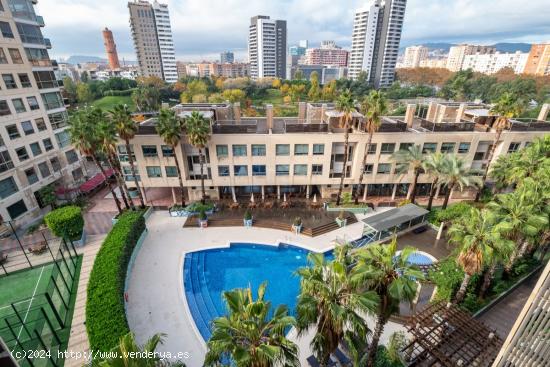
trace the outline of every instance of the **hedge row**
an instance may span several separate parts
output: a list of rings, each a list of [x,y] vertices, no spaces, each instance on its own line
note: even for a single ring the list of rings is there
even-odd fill
[[[50,211],[44,218],[46,224],[53,234],[59,237],[63,237],[67,236],[72,240],[78,240],[81,238],[84,226],[84,221],[80,207],[76,206],[67,206]]]
[[[121,90],[108,90],[103,92],[103,96],[130,96],[138,88],[131,88],[133,89]]]
[[[86,314],[86,326],[91,350],[108,351],[118,344],[120,338],[129,332],[129,328],[125,313],[124,294],[125,279],[130,258],[133,250],[140,236],[145,229],[145,221],[143,217],[143,212],[125,212],[119,219],[107,236],[98,253],[91,273],[87,291]]]

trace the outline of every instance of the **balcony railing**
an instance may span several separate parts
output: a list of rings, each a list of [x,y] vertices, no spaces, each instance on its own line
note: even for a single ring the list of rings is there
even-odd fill
[[[37,60],[30,60],[31,65],[37,67],[48,67],[53,66],[53,60],[45,59],[41,59]]]
[[[39,25],[39,26],[44,27],[45,27],[45,25],[44,18],[41,16],[36,16],[36,20]]]
[[[319,122],[320,123],[304,123],[289,121],[285,121],[284,126],[284,132],[287,133],[324,133],[328,132],[328,124]]]
[[[265,133],[268,131],[261,127],[258,120],[253,120],[251,121],[242,121],[239,123],[235,121],[223,121],[217,122],[212,124],[212,132],[215,134],[248,134]]]
[[[386,119],[382,119],[378,132],[406,132],[407,130],[407,125],[405,122],[398,120],[390,119],[392,120]]]
[[[470,131],[474,131],[475,123],[471,122],[466,122],[464,121],[459,123],[453,122],[445,122],[437,123],[428,121],[424,119],[421,119],[421,127],[430,131],[435,132],[455,132]]]
[[[515,119],[511,120],[511,124],[510,131],[550,131],[550,121],[542,121],[534,119]]]
[[[44,38],[44,46],[45,44],[46,48],[51,49],[52,47],[52,46],[51,42],[49,38]]]

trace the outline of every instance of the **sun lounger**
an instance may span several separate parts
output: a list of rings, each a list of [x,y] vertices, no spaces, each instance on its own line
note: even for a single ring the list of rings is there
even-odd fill
[[[351,359],[345,355],[343,351],[342,350],[338,348],[335,352],[334,354],[342,366],[346,366],[350,364],[351,364]]]

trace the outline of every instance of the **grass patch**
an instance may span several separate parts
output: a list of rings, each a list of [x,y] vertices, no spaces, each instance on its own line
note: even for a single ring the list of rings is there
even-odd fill
[[[260,97],[253,98],[252,102],[253,102],[254,105],[275,104],[273,105],[283,104],[283,97],[281,92],[279,89],[275,89],[271,88],[266,90],[265,94]]]
[[[113,109],[115,105],[120,104],[127,104],[130,110],[134,110],[135,106],[130,96],[105,96],[93,102],[92,106],[101,108],[104,110],[109,110]]]

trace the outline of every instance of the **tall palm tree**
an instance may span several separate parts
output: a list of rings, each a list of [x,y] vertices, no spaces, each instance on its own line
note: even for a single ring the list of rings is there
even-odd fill
[[[372,90],[364,100],[361,105],[361,111],[365,118],[365,128],[369,135],[362,162],[361,171],[359,179],[358,188],[356,192],[355,201],[357,205],[359,198],[363,191],[362,183],[364,178],[366,163],[373,136],[379,129],[381,124],[381,117],[388,111],[387,102],[383,94],[379,91]]]
[[[138,124],[132,120],[130,111],[127,105],[117,104],[111,113],[111,120],[116,129],[118,135],[124,142],[134,182],[140,202],[141,207],[144,208],[145,205],[138,178],[136,172],[134,163],[133,150],[130,144],[130,140],[134,138],[138,130]]]
[[[204,205],[206,197],[203,172],[204,160],[205,162],[203,150],[206,146],[210,137],[210,125],[208,120],[198,111],[193,111],[189,117],[184,120],[184,126],[189,143],[198,149],[199,153],[199,157],[201,180],[201,190],[202,194],[201,201]]]
[[[439,152],[428,155],[424,161],[423,166],[424,171],[432,178],[429,199],[427,209],[429,211],[431,211],[433,203],[434,198],[438,188],[440,179],[443,175],[446,156]]]
[[[292,366],[299,367],[298,350],[296,344],[286,338],[285,333],[287,329],[295,325],[295,319],[288,315],[288,308],[284,305],[280,305],[271,313],[271,302],[264,300],[266,284],[262,283],[258,290],[257,300],[253,299],[251,289],[237,289],[222,293],[227,304],[229,315],[214,320],[212,334],[207,344],[208,351],[205,358],[204,366],[219,366],[221,360],[231,358],[237,366],[250,367]]]
[[[448,232],[449,242],[459,246],[459,254],[456,261],[465,273],[460,287],[455,297],[455,302],[460,303],[463,299],[472,276],[481,272],[485,262],[493,257],[495,252],[506,254],[511,252],[513,248],[513,243],[502,239],[502,232],[508,229],[503,226],[497,225],[498,221],[497,217],[487,210],[480,210],[476,208],[471,208],[470,213],[454,222]]]
[[[442,208],[445,209],[447,208],[451,193],[454,189],[458,188],[462,191],[466,187],[474,185],[480,185],[481,182],[475,171],[466,166],[465,161],[454,154],[449,154],[444,161],[441,179],[441,183],[446,186],[447,190]]]
[[[357,342],[366,340],[369,330],[362,315],[374,313],[378,309],[379,299],[375,292],[364,288],[360,283],[352,279],[352,268],[356,260],[351,256],[351,247],[346,245],[335,248],[335,260],[327,261],[322,254],[312,253],[308,255],[309,266],[300,269],[296,272],[301,278],[301,291],[298,299],[297,310],[297,325],[298,335],[303,335],[312,327],[316,328],[315,335],[311,343],[311,349],[322,366],[327,366],[331,354],[335,351],[342,340],[346,340],[355,360],[360,358],[360,347],[365,344]]]
[[[397,255],[397,240],[395,236],[390,244],[382,244],[372,245],[362,249],[357,253],[358,261],[353,271],[353,278],[368,289],[375,291],[380,300],[377,312],[377,319],[371,342],[368,349],[366,366],[374,366],[377,349],[385,325],[391,316],[399,311],[399,305],[401,301],[408,301],[412,305],[417,289],[416,280],[421,280],[425,277],[420,269],[416,266],[409,263],[407,258],[417,250],[411,247],[407,247]]]
[[[406,198],[414,204],[416,196],[416,188],[419,175],[422,173],[424,165],[425,159],[420,145],[414,145],[405,150],[399,150],[391,155],[391,159],[396,162],[396,172],[401,175],[406,175],[411,168],[413,172],[413,180],[411,184]]]
[[[156,334],[152,337],[141,347],[136,341],[133,333],[128,333],[120,338],[119,344],[109,353],[114,357],[101,361],[93,361],[91,366],[98,367],[157,367],[161,361],[160,357],[154,353],[159,345],[163,343],[164,334]]]
[[[121,167],[116,152],[116,144],[117,140],[115,127],[100,108],[95,108],[92,113],[93,113],[96,125],[98,137],[101,142],[100,148],[114,172],[116,181],[120,191],[120,195],[127,210],[131,207],[134,208],[133,203],[129,195],[128,189],[122,174]]]
[[[94,118],[90,110],[82,110],[72,115],[69,124],[69,132],[71,140],[71,144],[85,156],[90,157],[99,169],[112,195],[119,213],[123,213],[120,202],[114,191],[97,154],[100,150],[101,141],[98,136],[97,129]]]
[[[495,187],[497,192],[502,191],[514,183],[511,173],[517,166],[522,164],[520,160],[521,156],[519,152],[515,152],[513,153],[504,155],[500,155],[492,166],[489,175],[495,182]]]
[[[495,139],[492,145],[487,158],[487,165],[484,171],[481,182],[476,197],[475,201],[479,201],[482,192],[484,188],[493,157],[500,139],[502,132],[506,129],[510,128],[510,119],[519,116],[524,109],[523,102],[519,100],[510,92],[504,92],[490,110],[491,114],[497,116],[497,117],[492,127],[496,133]]]
[[[183,183],[183,179],[177,155],[177,151],[181,141],[182,130],[183,126],[182,121],[176,116],[175,111],[168,109],[161,109],[156,126],[156,131],[166,144],[172,148],[174,155],[175,164],[178,175],[179,184],[181,193],[181,205],[185,206],[185,196]]]
[[[344,183],[344,179],[346,175],[347,168],[347,164],[349,157],[349,131],[351,123],[355,109],[354,105],[354,101],[350,91],[347,90],[340,94],[336,102],[336,110],[341,113],[340,122],[339,120],[340,128],[344,128],[344,152],[343,169],[340,181],[336,205],[339,206],[341,201],[341,197],[343,189]]]

